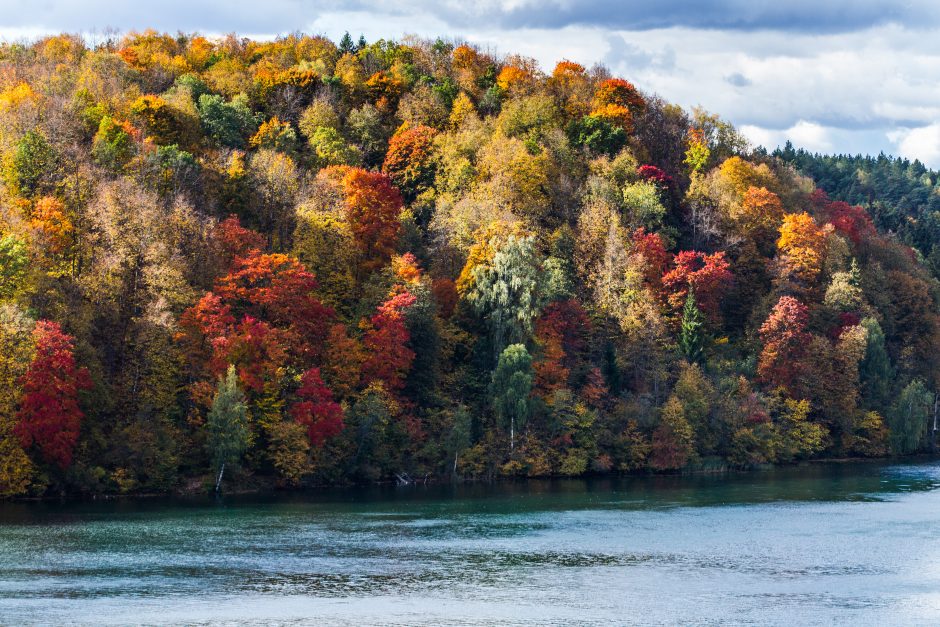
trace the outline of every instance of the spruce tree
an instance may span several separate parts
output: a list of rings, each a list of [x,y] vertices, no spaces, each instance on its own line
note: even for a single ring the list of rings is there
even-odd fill
[[[679,346],[682,353],[690,363],[695,363],[700,361],[703,355],[705,341],[704,318],[696,303],[693,290],[690,288],[684,307],[679,342]]]

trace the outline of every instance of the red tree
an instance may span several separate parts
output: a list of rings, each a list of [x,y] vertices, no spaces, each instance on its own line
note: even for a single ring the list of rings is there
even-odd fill
[[[400,228],[399,214],[402,208],[402,197],[387,175],[350,166],[334,166],[324,169],[323,176],[338,183],[344,196],[346,217],[362,259],[360,265],[364,271],[369,272],[383,266],[395,251],[395,246]]]
[[[307,427],[310,442],[315,446],[320,446],[328,439],[333,437],[341,432],[344,426],[342,408],[334,399],[332,393],[323,381],[318,368],[312,368],[303,373],[300,386],[296,394],[301,400],[293,405],[290,411],[292,418],[298,423]]]
[[[857,246],[864,239],[870,239],[876,235],[876,230],[870,215],[861,206],[853,206],[841,201],[837,201],[827,204],[825,211],[828,221],[832,224],[836,231],[849,239]]]
[[[334,317],[332,309],[322,304],[313,294],[318,284],[313,275],[297,259],[281,254],[264,254],[253,250],[247,257],[237,259],[231,272],[217,283],[215,293],[238,315],[249,315],[284,329],[289,333],[293,354],[306,358],[318,356],[328,329],[327,323]]]
[[[256,250],[261,251],[264,247],[264,238],[258,232],[242,227],[237,217],[233,215],[218,223],[212,231],[211,238],[220,251],[220,256],[226,261],[226,269],[230,267],[235,258],[248,256],[251,252]]]
[[[536,323],[535,335],[542,349],[540,358],[532,365],[535,372],[535,386],[543,397],[548,397],[554,390],[567,387],[570,372],[582,359],[585,346],[585,333],[590,323],[588,316],[576,300],[554,302],[548,305]]]
[[[231,272],[217,282],[215,288],[181,316],[179,339],[193,369],[192,375],[197,381],[192,390],[197,401],[211,402],[211,382],[223,373],[228,364],[236,364],[243,384],[250,390],[261,391],[265,381],[275,377],[278,368],[291,363],[304,369],[318,362],[334,315],[332,309],[322,304],[312,293],[317,284],[313,276],[294,258],[280,254],[263,254],[257,250],[251,250],[247,257],[236,258]]]
[[[671,308],[676,311],[682,308],[688,295],[689,287],[693,288],[698,307],[714,321],[718,318],[720,299],[730,286],[733,277],[723,251],[709,255],[695,251],[681,251],[674,258],[674,268],[662,276],[662,283],[668,294],[667,299]]]
[[[14,430],[24,448],[35,447],[46,462],[66,469],[71,463],[83,416],[78,400],[79,391],[90,388],[91,384],[87,368],[77,368],[73,352],[73,338],[64,332],[56,322],[38,321],[33,332],[36,353],[22,380],[24,391],[20,405]]]
[[[404,311],[416,302],[416,298],[406,290],[395,295],[378,307],[377,312],[370,320],[371,326],[363,338],[363,344],[368,354],[362,368],[363,379],[366,384],[376,381],[382,381],[390,392],[398,392],[404,387],[405,379],[415,355],[413,351],[407,346],[410,336],[404,320]]]
[[[434,172],[433,161],[433,143],[437,130],[426,126],[421,125],[413,127],[403,127],[390,139],[387,153],[382,169],[399,189],[403,190],[410,199],[414,198],[433,183]]]
[[[648,232],[641,226],[632,234],[632,251],[642,255],[646,262],[644,270],[644,278],[649,285],[658,288],[661,284],[662,277],[666,270],[670,256],[666,249],[661,237],[658,233]]]
[[[767,319],[760,328],[759,333],[764,345],[758,361],[758,374],[760,379],[767,384],[791,389],[800,368],[800,361],[810,338],[806,330],[808,318],[808,307],[791,296],[783,296],[774,307]]]
[[[653,165],[646,164],[637,168],[637,173],[646,180],[661,185],[662,187],[666,187],[672,183],[673,179],[661,169]]]

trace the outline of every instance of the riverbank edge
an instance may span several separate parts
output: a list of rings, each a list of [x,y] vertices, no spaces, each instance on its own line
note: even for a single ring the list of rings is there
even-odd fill
[[[498,476],[490,479],[478,478],[460,478],[432,476],[412,482],[407,485],[440,485],[446,483],[473,484],[490,484],[567,479],[622,478],[631,477],[690,477],[708,475],[736,475],[771,471],[782,468],[827,464],[903,462],[917,462],[940,460],[940,454],[930,453],[919,453],[915,455],[883,457],[849,457],[810,459],[788,464],[764,464],[746,468],[733,467],[728,465],[693,468],[663,472],[642,471],[611,473],[587,473],[575,477],[555,476],[526,477],[520,476]],[[190,477],[187,484],[173,490],[164,492],[88,493],[29,496],[20,496],[0,498],[0,503],[72,501],[124,500],[212,496],[214,492],[205,478]],[[304,485],[295,487],[280,485],[275,481],[265,477],[254,477],[255,484],[222,490],[223,496],[254,496],[266,494],[313,494],[330,490],[397,485],[397,480]]]

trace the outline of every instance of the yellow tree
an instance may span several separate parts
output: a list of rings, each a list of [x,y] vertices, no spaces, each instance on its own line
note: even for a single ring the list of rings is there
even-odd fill
[[[13,305],[1,305],[0,310],[0,497],[22,494],[29,486],[33,470],[32,464],[13,432],[17,407],[22,393],[21,380],[32,360],[33,346],[31,335],[34,322]]]
[[[781,263],[785,278],[793,278],[805,287],[810,287],[814,284],[822,269],[825,256],[827,240],[832,230],[830,226],[820,227],[808,213],[804,212],[799,214],[790,214],[785,216],[779,230],[780,236],[776,243],[782,256]]]

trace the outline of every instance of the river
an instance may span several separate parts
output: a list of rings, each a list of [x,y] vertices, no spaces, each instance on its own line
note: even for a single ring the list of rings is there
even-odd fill
[[[820,464],[735,475],[577,480],[327,491],[273,498],[155,499],[0,504],[0,624],[392,625],[773,624],[879,625],[940,624],[940,464]]]

